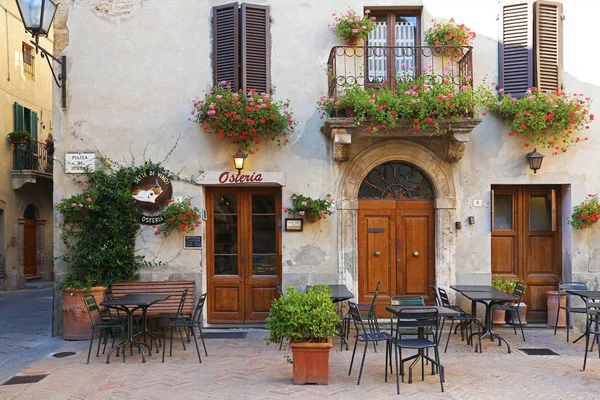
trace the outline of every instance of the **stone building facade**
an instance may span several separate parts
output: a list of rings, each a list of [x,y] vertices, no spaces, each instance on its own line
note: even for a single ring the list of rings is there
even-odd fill
[[[277,99],[288,99],[298,124],[286,147],[262,144],[259,152],[248,157],[243,174],[262,174],[262,182],[224,184],[217,179],[224,172],[235,174],[231,160],[238,147],[204,132],[200,126],[189,121],[193,97],[203,97],[214,83],[214,7],[230,4],[226,1],[118,0],[63,1],[55,22],[56,52],[69,57],[68,108],[54,107],[54,127],[60,161],[69,153],[95,152],[117,160],[145,159],[162,160],[171,147],[176,146],[164,166],[198,183],[173,182],[174,197],[191,197],[194,205],[207,210],[207,219],[195,234],[203,237],[205,245],[201,252],[182,248],[182,235],[171,235],[164,241],[144,226],[137,245],[142,254],[167,265],[141,270],[143,280],[195,279],[198,292],[209,292],[208,323],[249,323],[265,317],[276,280],[285,287],[332,283],[345,283],[361,301],[369,301],[379,281],[382,306],[394,294],[415,293],[429,296],[430,282],[446,288],[451,284],[488,284],[493,273],[524,279],[528,286],[531,320],[544,321],[546,291],[554,289],[560,280],[584,281],[597,288],[600,241],[593,229],[575,230],[566,222],[574,205],[600,190],[596,156],[599,140],[595,123],[585,134],[590,140],[554,157],[546,152],[542,168],[534,174],[524,157],[530,150],[494,115],[463,119],[445,138],[426,132],[418,136],[400,126],[388,135],[371,135],[361,128],[351,128],[339,119],[322,120],[315,106],[320,96],[327,95],[331,48],[345,45],[326,27],[347,5],[361,13],[367,9],[378,15],[407,16],[407,23],[418,24],[416,44],[422,43],[423,32],[435,21],[455,19],[478,33],[472,49],[472,73],[477,83],[498,81],[503,6],[496,1],[388,0],[361,2],[258,0],[253,3],[269,10],[268,48],[269,64],[268,84]],[[596,98],[600,92],[586,37],[594,36],[594,13],[600,6],[571,0],[560,8],[560,71],[564,90]],[[399,197],[382,196],[380,200],[362,197],[361,188],[370,173],[380,167],[403,174],[418,174],[431,189],[423,204],[401,202]],[[336,200],[336,215],[314,223],[304,220],[302,232],[287,231],[281,206],[290,206],[292,193],[323,198],[330,193]],[[258,257],[252,241],[253,200],[269,203],[267,214],[277,225],[276,231],[263,232],[274,244],[271,261]],[[70,176],[61,170],[55,171],[54,201],[77,190]],[[492,232],[492,207],[497,215],[513,216],[510,236]],[[229,239],[240,248],[215,254],[216,248]],[[220,280],[216,257],[240,257],[221,262],[228,279]],[[216,236],[226,219],[237,236]],[[57,281],[63,279],[69,267],[58,262],[55,267]],[[56,332],[60,332],[60,296],[55,297]],[[272,279],[254,274],[262,264]],[[533,15],[534,2],[519,2]],[[61,244],[55,238],[55,247],[60,254]],[[227,208],[233,200],[238,209]]]

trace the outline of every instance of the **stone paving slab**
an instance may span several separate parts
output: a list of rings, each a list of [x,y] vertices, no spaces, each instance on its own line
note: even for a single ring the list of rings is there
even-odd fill
[[[245,339],[216,339],[206,340],[209,355],[199,365],[193,344],[184,351],[180,342],[174,341],[173,357],[166,357],[164,365],[160,361],[160,356],[155,354],[143,365],[140,355],[135,353],[124,365],[115,356],[109,365],[105,365],[105,358],[92,358],[91,364],[85,365],[88,342],[67,342],[59,351],[76,351],[76,356],[60,359],[49,357],[35,363],[21,371],[18,375],[49,374],[46,378],[37,383],[5,386],[0,386],[0,399],[178,399],[206,398],[211,399],[371,399],[397,398],[394,377],[384,382],[385,353],[368,349],[361,385],[357,387],[358,365],[350,377],[347,373],[352,351],[339,351],[339,342],[335,340],[330,359],[330,386],[307,385],[299,386],[292,385],[292,366],[285,361],[285,353],[273,345],[265,346],[265,330],[251,330]],[[589,399],[600,398],[600,362],[597,351],[590,355],[586,371],[581,371],[583,356],[583,344],[566,343],[564,330],[555,337],[550,329],[528,329],[526,343],[506,328],[500,331],[513,346],[513,354],[507,354],[505,348],[486,341],[483,354],[476,353],[456,336],[452,337],[448,353],[442,353],[441,358],[446,374],[445,392],[441,394],[438,377],[426,373],[424,382],[420,380],[420,370],[415,370],[415,380],[412,384],[401,383],[401,395],[419,399]],[[560,356],[528,356],[518,348],[550,348]],[[358,346],[362,355],[362,344]]]

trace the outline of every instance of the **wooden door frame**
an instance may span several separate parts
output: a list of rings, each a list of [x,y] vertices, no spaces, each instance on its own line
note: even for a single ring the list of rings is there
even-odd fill
[[[215,276],[214,263],[214,195],[224,193],[237,194],[238,207],[237,211],[238,221],[238,274],[235,279],[240,279],[239,285],[241,300],[239,305],[240,309],[241,319],[228,319],[220,317],[215,317],[213,312],[215,299],[212,295],[208,297],[207,312],[207,322],[212,323],[239,324],[250,323],[264,320],[269,313],[253,313],[249,311],[253,309],[251,294],[249,290],[253,282],[257,283],[256,287],[261,287],[260,281],[262,276],[252,276],[252,234],[251,230],[252,212],[252,194],[269,193],[274,194],[275,198],[276,236],[276,280],[281,284],[282,268],[281,205],[281,187],[238,187],[208,186],[206,190],[206,205],[208,217],[206,231],[206,273],[207,291],[211,291],[214,286],[212,282]],[[273,296],[275,295],[275,284],[265,286],[265,288],[272,288]]]

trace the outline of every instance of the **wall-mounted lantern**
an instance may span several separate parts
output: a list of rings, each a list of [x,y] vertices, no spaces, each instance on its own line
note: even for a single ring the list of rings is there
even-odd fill
[[[534,150],[526,155],[526,157],[529,167],[536,173],[539,168],[540,170],[542,163],[543,159],[545,156],[538,152],[537,153],[537,149],[534,149]]]
[[[238,176],[244,168],[245,161],[247,157],[246,153],[245,155],[241,150],[237,150],[239,151],[233,156],[234,166],[234,168],[238,170]]]

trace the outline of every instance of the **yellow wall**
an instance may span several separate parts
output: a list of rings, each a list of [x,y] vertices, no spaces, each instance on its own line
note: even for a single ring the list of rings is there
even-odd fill
[[[0,281],[0,289],[20,287],[24,284],[22,267],[19,260],[19,241],[22,240],[18,223],[27,204],[34,204],[40,212],[38,219],[45,222],[43,241],[44,245],[43,266],[38,265],[38,272],[43,278],[50,279],[52,266],[52,226],[53,216],[51,198],[52,186],[48,183],[26,184],[23,188],[16,191],[12,188],[11,172],[13,159],[12,146],[4,137],[13,130],[13,105],[15,101],[38,113],[38,140],[43,141],[51,133],[52,123],[52,101],[53,79],[46,60],[41,58],[39,53],[35,55],[33,80],[24,75],[22,53],[22,43],[30,44],[31,36],[25,32],[15,0],[0,0],[0,247],[0,270],[2,265],[2,256],[6,258],[6,271],[9,279],[4,282]],[[53,33],[51,30],[49,37],[40,39],[40,45],[50,51],[53,47]]]

